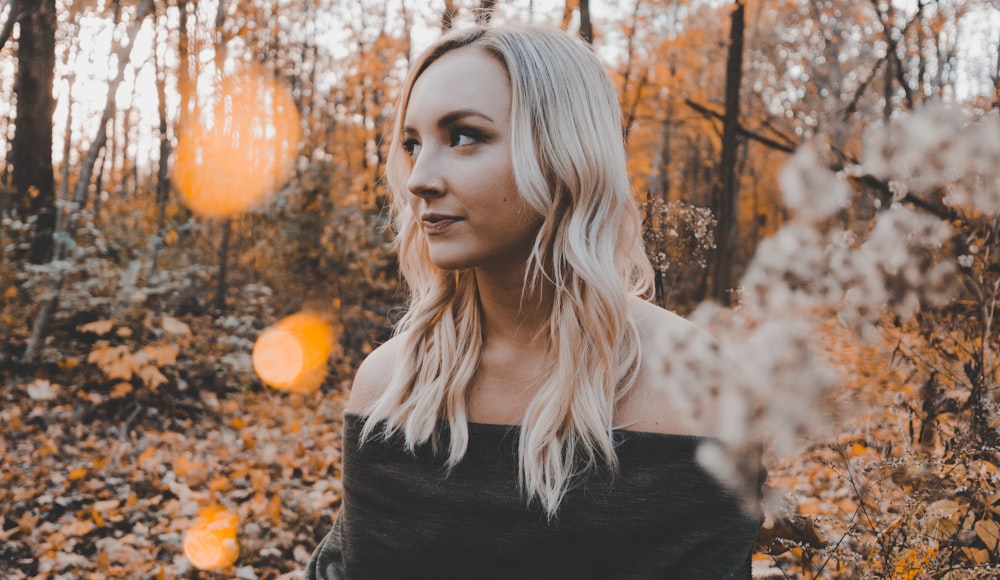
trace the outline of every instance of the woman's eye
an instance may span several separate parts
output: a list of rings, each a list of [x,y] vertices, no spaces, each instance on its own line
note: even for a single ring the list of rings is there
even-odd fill
[[[451,146],[465,146],[472,145],[480,141],[479,134],[475,132],[465,129],[460,129],[453,132],[451,138]]]
[[[420,148],[420,144],[417,140],[413,139],[408,139],[402,142],[402,149],[410,156],[415,156],[419,154]]]

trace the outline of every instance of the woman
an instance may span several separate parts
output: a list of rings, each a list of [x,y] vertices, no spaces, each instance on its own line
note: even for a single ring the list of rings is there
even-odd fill
[[[507,26],[457,31],[439,40],[416,61],[403,88],[387,164],[401,268],[409,289],[409,307],[393,338],[370,354],[358,369],[345,415],[343,505],[332,531],[314,553],[308,578],[749,578],[749,560],[759,520],[741,513],[738,502],[699,468],[693,457],[699,440],[651,379],[652,344],[658,330],[689,323],[636,297],[648,288],[652,273],[641,243],[639,214],[630,192],[615,88],[588,46],[564,32],[547,28]]]

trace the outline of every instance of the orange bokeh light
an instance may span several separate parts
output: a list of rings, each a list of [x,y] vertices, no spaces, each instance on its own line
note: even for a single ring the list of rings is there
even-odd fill
[[[249,68],[222,78],[211,93],[196,100],[196,109],[184,116],[179,128],[172,180],[184,203],[194,213],[208,217],[229,217],[251,209],[266,200],[287,180],[294,166],[301,133],[299,113],[289,92],[276,81],[255,69]]]
[[[237,535],[240,518],[237,514],[219,506],[212,506],[202,509],[199,516],[185,534],[183,542],[184,553],[193,566],[201,570],[210,570],[228,567],[237,561],[239,554]]]
[[[333,349],[336,339],[332,326],[319,316],[307,313],[299,313],[284,318],[261,333],[255,344],[252,355],[254,370],[264,383],[273,388],[300,393],[312,392],[320,387],[327,374],[327,361]]]

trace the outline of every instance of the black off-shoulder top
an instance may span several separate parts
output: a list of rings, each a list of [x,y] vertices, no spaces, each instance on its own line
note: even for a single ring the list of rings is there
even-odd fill
[[[444,456],[428,443],[412,454],[404,449],[400,436],[382,440],[376,437],[358,446],[365,418],[347,413],[344,426],[343,504],[334,526],[313,553],[305,578],[364,580],[419,578],[450,579],[670,579],[717,580],[750,578],[750,560],[761,519],[744,511],[738,499],[698,466],[694,453],[704,438],[615,430],[619,469],[614,475],[595,471],[577,481],[564,498],[555,520],[551,520],[535,505],[528,506],[518,486],[517,452],[519,427],[469,423],[469,448],[462,462],[449,473],[444,468]],[[438,449],[447,449],[447,426],[442,424]]]

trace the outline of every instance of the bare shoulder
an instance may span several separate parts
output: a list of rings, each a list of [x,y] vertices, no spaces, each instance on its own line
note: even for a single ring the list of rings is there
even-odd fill
[[[665,331],[675,330],[679,331],[702,332],[699,328],[686,319],[668,310],[637,297],[630,297],[629,306],[630,312],[637,324],[640,334],[640,339],[646,347],[649,341],[655,339],[657,335]]]
[[[708,333],[681,316],[639,298],[631,298],[629,308],[638,329],[641,353],[641,366],[637,382],[616,409],[615,426],[626,429],[650,432],[695,435],[710,435],[704,428],[679,413],[670,394],[659,381],[655,365],[662,364],[663,351],[659,343],[667,334],[677,337],[689,336],[712,340]],[[704,385],[707,390],[711,385]]]
[[[403,336],[395,336],[372,351],[362,362],[355,374],[348,402],[344,410],[349,413],[364,414],[379,397],[387,386],[397,365],[402,357]]]

